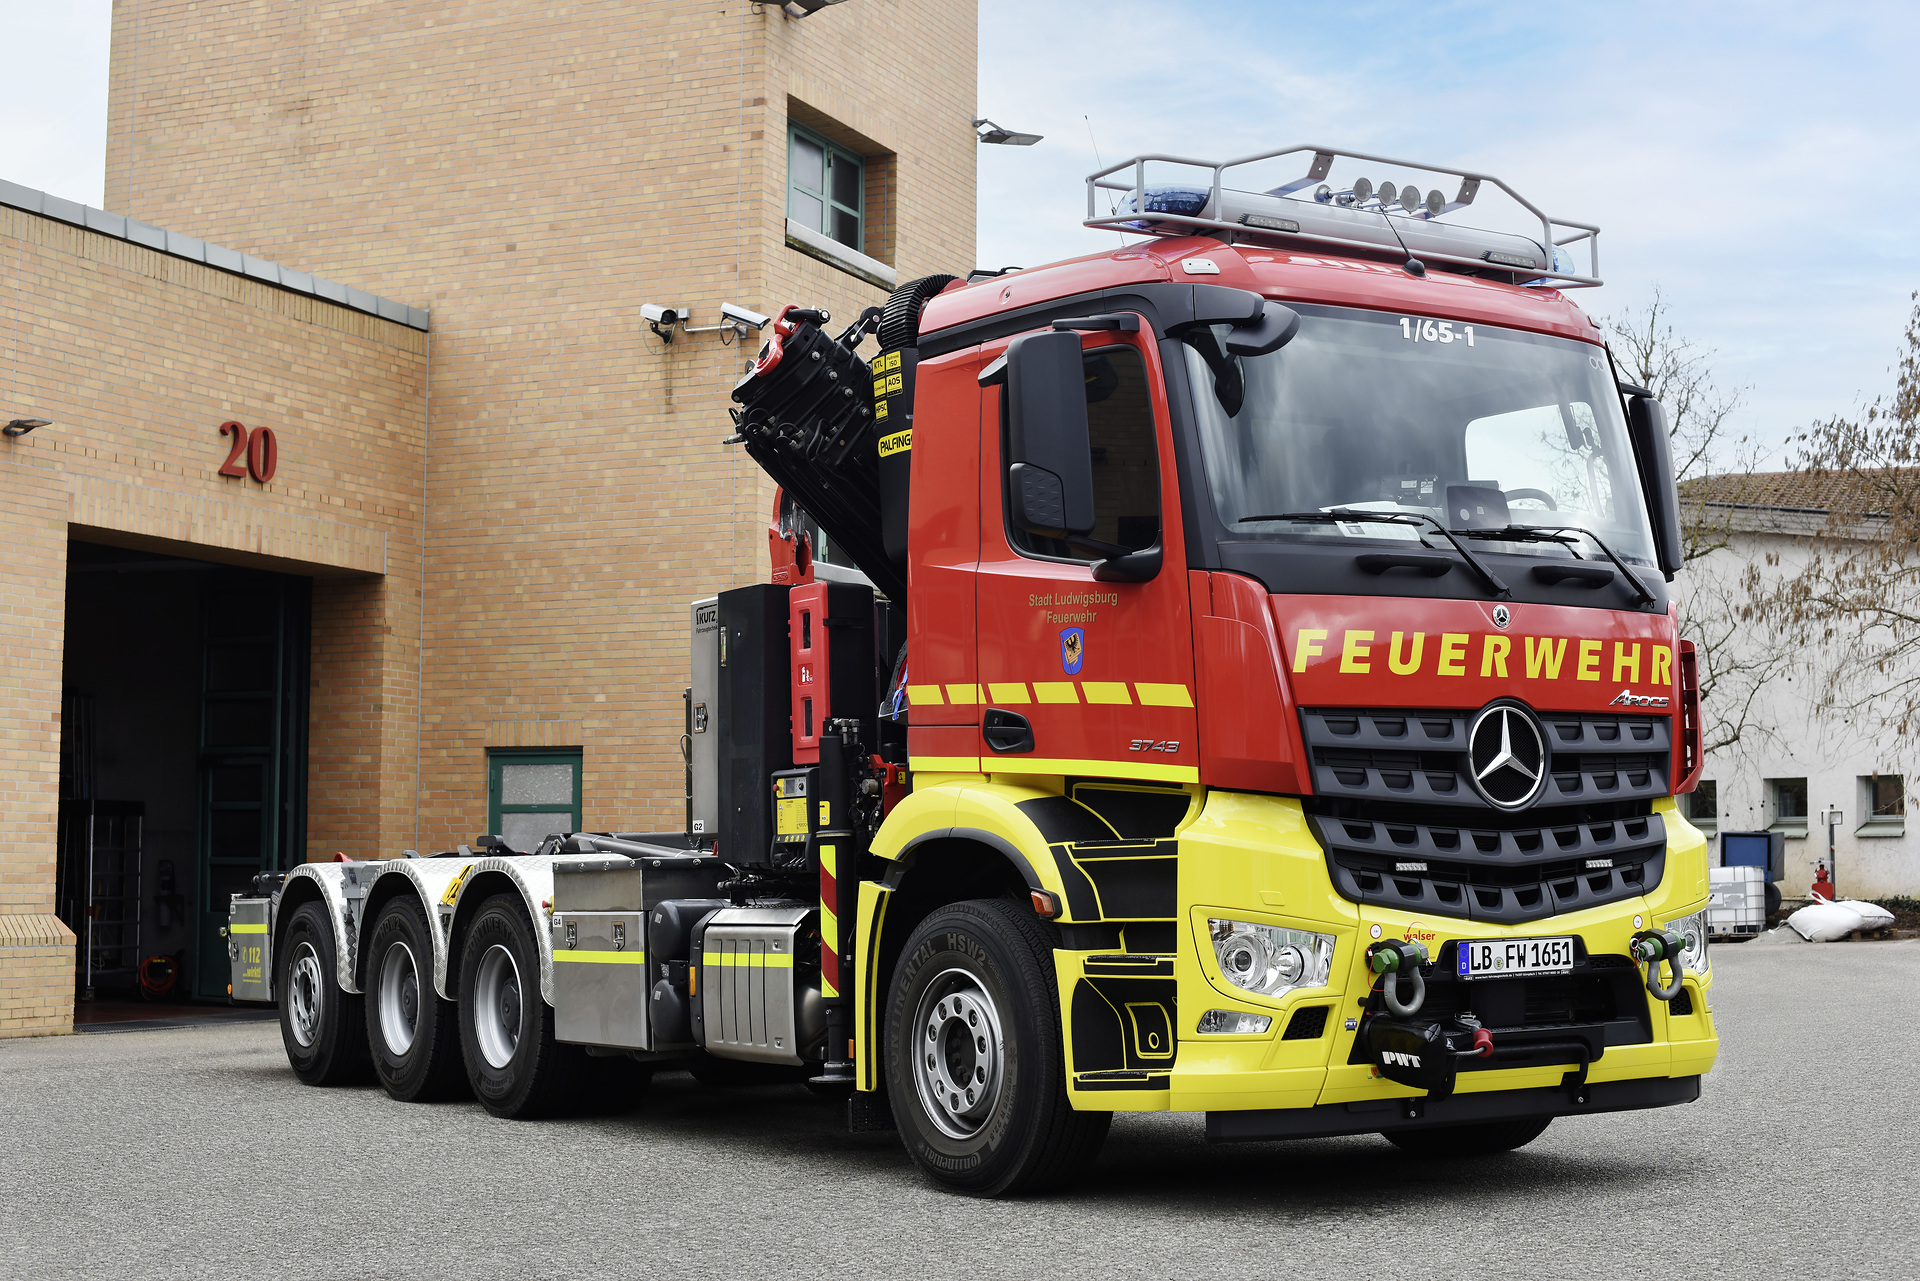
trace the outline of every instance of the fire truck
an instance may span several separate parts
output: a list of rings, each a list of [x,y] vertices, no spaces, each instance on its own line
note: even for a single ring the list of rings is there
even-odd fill
[[[1689,1103],[1715,1060],[1704,840],[1675,807],[1701,771],[1696,665],[1667,591],[1682,558],[1666,417],[1649,391],[1622,383],[1599,328],[1567,295],[1598,283],[1598,228],[1549,218],[1497,178],[1308,145],[1218,164],[1145,155],[1089,177],[1087,225],[1125,232],[1120,248],[1042,268],[916,279],[840,329],[823,310],[787,306],[734,394],[732,437],[778,484],[767,580],[688,603],[691,662],[682,726],[688,817],[680,832],[569,832],[378,861],[305,864],[232,901],[233,996],[276,1003],[293,1072],[315,1086],[374,1077],[400,1100],[470,1093],[495,1116],[528,1117],[635,1103],[655,1070],[684,1067],[711,1085],[790,1081],[844,1102],[854,1130],[896,1130],[921,1171],[940,1185],[987,1196],[1060,1185],[1095,1157],[1116,1111],[1198,1111],[1215,1142],[1376,1133],[1422,1158],[1507,1152],[1563,1117]],[[1521,233],[1464,225],[1497,194],[1523,219]]]

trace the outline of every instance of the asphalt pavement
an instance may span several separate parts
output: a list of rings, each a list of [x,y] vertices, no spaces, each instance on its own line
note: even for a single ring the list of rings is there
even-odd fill
[[[1713,950],[1722,1056],[1698,1103],[1672,1109],[1559,1120],[1526,1150],[1503,1157],[1419,1165],[1377,1137],[1209,1147],[1198,1115],[1122,1115],[1085,1182],[1069,1193],[998,1203],[959,1198],[922,1183],[891,1135],[846,1135],[839,1112],[796,1087],[708,1090],[680,1073],[658,1077],[643,1107],[620,1118],[521,1123],[493,1120],[471,1103],[395,1104],[376,1088],[310,1089],[292,1078],[274,1024],[235,1023],[0,1043],[0,1278],[567,1277],[1056,1278],[1399,1277],[1910,1276],[1920,1267],[1920,1114],[1907,1090],[1920,1056],[1920,941],[1817,946],[1726,945]]]

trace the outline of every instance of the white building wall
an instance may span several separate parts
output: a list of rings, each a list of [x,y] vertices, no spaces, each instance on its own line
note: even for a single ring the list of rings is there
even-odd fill
[[[1694,819],[1710,836],[1729,831],[1783,830],[1787,837],[1782,893],[1789,898],[1807,895],[1818,862],[1828,858],[1828,829],[1819,822],[1822,811],[1840,808],[1845,820],[1833,830],[1837,889],[1846,897],[1920,896],[1920,834],[1908,835],[1905,820],[1869,821],[1872,809],[1869,781],[1874,774],[1901,774],[1910,807],[1920,764],[1912,746],[1869,719],[1817,708],[1824,686],[1823,653],[1817,646],[1798,647],[1761,690],[1746,732],[1734,747],[1709,754],[1702,778],[1717,783],[1718,815],[1715,820]],[[1690,604],[1733,595],[1748,564],[1758,564],[1765,579],[1779,580],[1805,564],[1809,551],[1793,536],[1748,530],[1736,533],[1730,546],[1697,560],[1675,584],[1681,600],[1684,636],[1693,634],[1684,624]],[[1806,779],[1808,819],[1792,821],[1778,812],[1772,780]],[[1735,643],[1751,655],[1778,644],[1762,626],[1737,631]]]

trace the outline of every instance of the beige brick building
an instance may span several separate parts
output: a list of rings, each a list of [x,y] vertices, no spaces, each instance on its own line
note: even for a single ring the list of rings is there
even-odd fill
[[[771,489],[726,436],[726,397],[756,342],[713,327],[725,301],[765,314],[802,300],[849,320],[899,281],[973,266],[975,15],[971,0],[852,0],[803,20],[742,0],[536,6],[486,0],[410,9],[327,0],[301,5],[144,0],[115,8],[105,203],[136,222],[19,197],[0,211],[0,250],[20,287],[0,292],[8,323],[6,416],[53,420],[0,448],[9,565],[0,584],[0,753],[7,824],[0,832],[0,1035],[67,1028],[77,955],[56,854],[89,801],[97,831],[127,839],[110,801],[142,804],[136,937],[111,936],[125,956],[184,952],[191,989],[209,996],[225,983],[200,956],[259,822],[259,863],[449,848],[511,818],[501,761],[571,763],[581,827],[668,830],[681,825],[680,723],[688,600],[763,575]],[[229,420],[275,432],[279,459],[268,482],[222,474]],[[272,751],[236,758],[217,741],[232,718],[268,726]],[[640,319],[645,302],[691,311],[666,345]]]

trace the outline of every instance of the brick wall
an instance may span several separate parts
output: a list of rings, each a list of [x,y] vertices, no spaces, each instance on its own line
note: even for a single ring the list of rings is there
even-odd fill
[[[315,794],[335,795],[334,779],[353,778],[368,800],[355,806],[317,805],[309,826],[314,845],[368,855],[401,847],[413,829],[426,335],[386,321],[31,214],[0,208],[0,259],[12,287],[0,290],[0,371],[7,414],[51,418],[53,425],[0,446],[0,541],[9,558],[0,582],[0,909],[0,1034],[67,1027],[73,998],[73,936],[53,917],[66,567],[69,537],[316,575],[313,712],[330,730],[311,742]],[[274,428],[281,447],[277,475],[269,485],[217,476],[228,449],[217,428],[228,419]]]
[[[696,325],[715,323],[723,300],[771,313],[788,300],[822,304],[848,320],[885,293],[784,245],[786,130],[790,104],[801,103],[880,160],[869,250],[891,259],[901,278],[973,266],[975,10],[972,0],[860,0],[799,22],[739,0],[593,0],[557,9],[477,0],[317,0],[301,5],[144,0],[115,8],[106,202],[131,215],[433,310],[432,388],[427,440],[424,683],[416,691],[377,677],[404,669],[362,653],[361,646],[405,644],[406,606],[366,585],[316,593],[316,611],[361,612],[394,631],[315,639],[315,669],[341,673],[335,696],[314,708],[313,742],[359,731],[369,700],[420,700],[420,826],[386,848],[442,849],[473,838],[486,823],[485,748],[514,741],[583,746],[588,827],[677,828],[683,817],[678,747],[689,599],[763,576],[770,487],[738,448],[724,448],[726,395],[751,348],[700,334],[664,347],[639,322],[642,302],[690,305]],[[354,831],[387,831],[407,818],[383,740],[378,750],[313,775],[314,828],[380,809]]]

